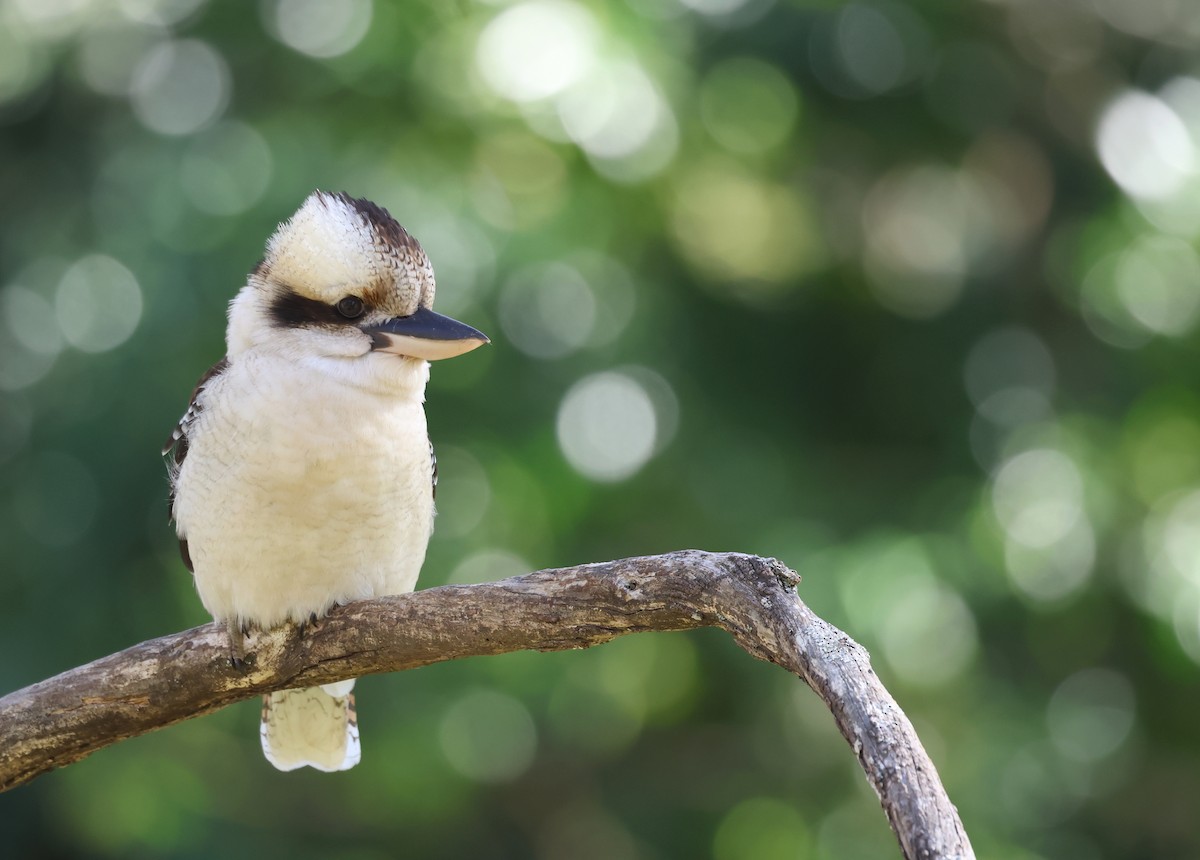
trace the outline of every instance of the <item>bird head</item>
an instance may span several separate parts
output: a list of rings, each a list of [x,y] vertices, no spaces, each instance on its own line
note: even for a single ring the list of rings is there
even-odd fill
[[[229,356],[251,349],[276,350],[300,359],[314,360],[398,356],[420,363],[460,355],[488,342],[488,338],[472,327],[431,311],[436,285],[431,264],[419,243],[384,209],[366,200],[318,191],[309,196],[292,218],[280,225],[267,244],[266,254],[230,306]]]

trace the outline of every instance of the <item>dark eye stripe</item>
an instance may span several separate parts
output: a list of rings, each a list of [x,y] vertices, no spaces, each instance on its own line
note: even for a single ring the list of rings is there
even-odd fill
[[[345,326],[351,323],[337,307],[300,295],[289,288],[284,287],[272,297],[268,310],[271,323],[278,328],[321,327]]]

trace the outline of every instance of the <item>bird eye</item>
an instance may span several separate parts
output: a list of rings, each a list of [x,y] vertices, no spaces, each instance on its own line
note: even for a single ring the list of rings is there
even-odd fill
[[[363,315],[365,309],[362,299],[356,296],[346,296],[337,302],[336,309],[340,314],[348,319],[355,319]]]

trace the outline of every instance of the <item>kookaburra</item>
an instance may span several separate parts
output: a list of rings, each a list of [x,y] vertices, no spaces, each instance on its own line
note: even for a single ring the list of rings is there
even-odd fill
[[[317,191],[270,237],[265,256],[230,304],[226,357],[204,375],[167,445],[172,513],[184,558],[206,609],[228,627],[234,660],[243,658],[242,634],[249,628],[268,629],[287,622],[306,623],[341,603],[414,590],[433,525],[437,472],[423,406],[430,361],[460,355],[489,341],[480,331],[431,310],[435,291],[434,272],[420,244],[383,209],[365,200]],[[282,771],[309,765],[325,771],[344,770],[359,762],[360,750],[351,681],[265,695],[260,739],[267,759]]]

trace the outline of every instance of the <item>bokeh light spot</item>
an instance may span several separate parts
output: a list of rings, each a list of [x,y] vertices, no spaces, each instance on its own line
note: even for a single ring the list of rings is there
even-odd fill
[[[557,436],[560,447],[571,466],[588,478],[607,482],[625,480],[643,467],[654,451],[657,428],[657,420],[652,400],[642,385],[628,375],[616,372],[602,372],[586,377],[575,384],[566,394],[560,406],[557,419]]]
[[[558,110],[567,134],[589,154],[602,158],[620,158],[636,152],[648,142],[666,107],[651,81],[640,67],[630,62],[614,62],[606,65],[602,73],[593,74],[559,97]]]
[[[1068,456],[1054,449],[1036,449],[1018,454],[1004,463],[995,475],[992,492],[993,507],[998,519],[1011,539],[1030,548],[1046,547],[1064,538],[1083,516],[1083,483],[1078,468]]]
[[[1171,506],[1162,529],[1162,546],[1171,565],[1180,575],[1194,584],[1200,587],[1200,492],[1194,492],[1181,497]]]
[[[67,341],[76,348],[86,352],[102,352],[110,350],[125,342],[136,328],[141,318],[143,304],[141,288],[133,274],[118,261],[103,255],[91,255],[80,260],[68,269],[58,287],[55,302],[58,325]]]
[[[267,20],[274,35],[293,50],[318,58],[329,58],[339,56],[352,50],[368,32],[373,14],[373,0],[275,0]]]
[[[498,187],[502,194],[495,195],[495,201],[482,212],[493,223],[525,229],[535,226],[557,212],[566,200],[568,173],[564,160],[555,149],[530,133],[512,130],[485,136],[475,151],[480,180],[489,190]]]
[[[678,130],[674,114],[654,82],[640,65],[630,60],[612,60],[593,68],[589,74],[559,95],[556,100],[557,116],[567,137],[579,145],[598,172],[617,182],[630,183],[642,181],[662,170],[674,157],[678,144]]]
[[[1091,0],[1085,8],[1090,8],[1107,23],[1117,30],[1149,39],[1166,36],[1172,29],[1180,30],[1179,35],[1185,35],[1190,28],[1195,35],[1194,9],[1188,3],[1181,3],[1176,0],[1141,0],[1133,4],[1125,0]]]
[[[595,687],[591,673],[580,673],[581,678],[557,686],[548,705],[554,733],[571,746],[601,757],[614,756],[628,749],[639,737],[643,727],[644,709],[624,699],[619,699]]]
[[[1056,749],[1066,758],[1087,763],[1098,761],[1114,753],[1129,735],[1135,720],[1135,700],[1133,687],[1123,675],[1108,669],[1094,668],[1080,671],[1063,681],[1055,691],[1048,704],[1046,717],[1051,739]]]
[[[515,273],[506,281],[500,296],[499,319],[507,336],[516,347],[531,356],[543,359],[561,358],[583,347],[589,339],[596,317],[596,299],[591,286],[576,269],[564,263],[549,263],[525,268]]]
[[[496,260],[496,249],[491,238],[474,219],[466,217],[449,206],[445,200],[410,186],[397,188],[396,193],[404,202],[393,205],[393,211],[402,211],[404,223],[426,251],[437,275],[436,303],[438,311],[453,316],[475,314],[480,291],[493,283],[492,273]],[[387,171],[381,177],[368,180],[367,185],[390,181]]]
[[[667,638],[648,636],[624,637],[600,651],[599,669],[594,680],[595,687],[622,704],[627,711],[649,719],[668,719],[679,716],[695,698],[699,669],[694,649],[687,639],[680,637]]]
[[[737,168],[717,164],[688,172],[677,185],[671,221],[673,238],[698,273],[708,279],[740,281],[741,296],[752,299],[774,291],[773,286],[785,284],[820,263],[820,244],[804,201],[795,190],[771,184]]]
[[[1200,491],[1192,485],[1185,490],[1170,493],[1159,499],[1143,522],[1140,552],[1129,554],[1122,571],[1126,585],[1134,599],[1147,609],[1165,620],[1171,619],[1182,605],[1189,605],[1200,596]]]
[[[149,129],[167,135],[183,135],[193,133],[214,121],[224,111],[230,96],[231,76],[226,62],[212,46],[199,40],[163,41],[150,48],[134,70],[130,98],[134,114]]]
[[[51,304],[39,293],[18,284],[12,284],[0,293],[0,309],[11,336],[29,351],[52,356],[57,355],[63,348],[62,338],[56,323],[55,314]]]
[[[987,187],[973,174],[932,164],[892,172],[877,182],[864,203],[863,222],[867,247],[864,264],[874,293],[881,304],[902,315],[919,318],[936,316],[952,305],[960,295],[966,275],[997,239],[993,210],[996,201],[988,196]]]
[[[1127,91],[1116,98],[1105,108],[1096,132],[1096,147],[1105,168],[1120,187],[1133,197],[1164,198],[1176,193],[1195,168],[1195,147],[1182,120],[1172,108],[1156,96],[1138,91]]]
[[[1180,647],[1195,663],[1200,664],[1200,591],[1192,588],[1188,593],[1175,601],[1171,618]],[[3,459],[3,454],[0,450],[0,459]]]
[[[1169,493],[1183,489],[1200,481],[1200,416],[1186,400],[1168,395],[1157,403],[1152,402],[1131,415],[1125,430],[1126,438],[1124,451],[1136,493],[1143,503],[1153,505]]]
[[[907,6],[886,0],[842,3],[836,13],[822,20],[810,30],[808,57],[815,75],[826,88],[842,98],[859,99],[876,97],[892,91],[916,78],[928,64],[933,55],[929,48],[930,38],[925,23]]]
[[[1070,791],[1069,777],[1051,744],[1044,742],[1017,747],[1001,764],[994,795],[1006,818],[1029,828],[1045,828],[1061,821],[1079,806],[1080,797]],[[1036,855],[1048,859],[1063,855]]]
[[[491,548],[481,550],[469,556],[457,565],[447,580],[447,584],[474,584],[484,582],[489,582],[529,573],[532,569],[525,559],[505,549]]]
[[[590,12],[577,4],[560,0],[531,0],[504,10],[487,25],[479,37],[476,58],[482,77],[497,93],[517,102],[533,101],[557,94],[583,78],[595,60],[598,38],[595,22]]]
[[[841,11],[836,26],[836,41],[844,69],[853,82],[870,94],[878,94],[893,88],[903,80],[906,69],[905,45],[901,35],[889,18],[882,10],[863,3],[850,3]]]
[[[269,183],[272,171],[272,157],[266,142],[259,133],[246,124],[234,121],[224,121],[199,135],[191,143],[181,165],[181,184],[189,200],[200,210],[215,215],[236,215],[248,209],[261,198]]]
[[[960,674],[971,663],[977,649],[976,624],[971,610],[958,594],[946,585],[927,580],[925,586],[908,590],[890,609],[880,635],[885,657],[892,669],[908,683],[915,686],[932,687],[947,683]]]
[[[757,154],[778,146],[786,140],[794,127],[799,111],[798,95],[790,80],[775,65],[750,57],[740,57],[722,61],[706,74],[699,91],[700,116],[707,130],[719,144],[732,152],[740,154]]]
[[[1133,316],[1127,303],[1128,296],[1122,298],[1118,274],[1121,270],[1121,253],[1108,253],[1091,266],[1084,277],[1079,292],[1081,314],[1085,323],[1095,336],[1109,344],[1127,349],[1141,347],[1152,339],[1153,333]]]
[[[162,27],[178,24],[195,12],[207,2],[207,0],[117,0],[117,7],[126,18],[135,22]]]
[[[487,690],[477,690],[465,694],[448,709],[442,720],[439,733],[442,751],[453,768],[464,776],[481,783],[505,783],[516,779],[530,766],[537,749],[537,733],[533,720],[525,706],[511,696]]]
[[[55,362],[56,356],[42,352],[34,352],[26,348],[14,338],[8,336],[0,337],[0,390],[9,391],[20,390],[36,383],[49,373]]]
[[[776,798],[759,797],[742,801],[727,813],[718,825],[713,844],[713,857],[717,860],[762,860],[766,858],[786,858],[801,860],[811,856],[811,838],[803,817],[795,808]]]
[[[0,12],[6,19],[5,24],[16,24],[30,35],[48,41],[64,39],[72,35],[88,23],[97,10],[92,0],[11,0],[4,6],[0,6]]]
[[[1190,244],[1176,238],[1150,234],[1136,240],[1119,256],[1114,274],[1117,296],[1133,320],[1151,332],[1171,336],[1181,336],[1193,328],[1200,313],[1200,260]]]
[[[567,261],[591,285],[596,302],[594,320],[588,342],[589,347],[605,346],[618,340],[633,319],[637,303],[637,289],[630,271],[621,263],[609,255],[589,250],[583,250],[570,256]]]
[[[1011,582],[1024,595],[1038,602],[1053,602],[1062,600],[1074,594],[1089,581],[1095,560],[1096,550],[1096,538],[1090,523],[1085,519],[1079,519],[1071,530],[1060,539],[1046,546],[1031,547],[1010,538],[1005,542],[1005,566]]]
[[[125,97],[129,95],[132,89],[135,69],[151,45],[162,38],[159,34],[147,28],[125,26],[92,27],[82,37],[79,49],[79,68],[84,81],[95,91],[106,95]]]
[[[678,0],[681,4],[699,13],[718,18],[732,15],[745,6],[748,0]]]
[[[47,68],[47,64],[35,45],[30,44],[5,27],[0,27],[0,105],[18,99],[26,94],[40,82]]]
[[[895,852],[894,837],[886,827],[878,827],[868,816],[866,805],[860,797],[846,802],[824,815],[819,826],[816,850],[811,855],[822,860],[876,860]]]
[[[863,539],[841,559],[836,581],[843,606],[855,629],[880,630],[886,624],[894,606],[908,593],[926,591],[936,587],[936,578],[928,550],[923,541],[916,537],[885,534]]]
[[[998,426],[1013,426],[1046,417],[1050,410],[1049,403],[1055,389],[1056,373],[1054,359],[1043,341],[1034,333],[1024,328],[1006,327],[987,334],[972,347],[964,366],[964,380],[967,391],[979,414]]]
[[[435,451],[438,459],[439,475],[437,494],[437,515],[435,535],[441,538],[466,536],[479,525],[487,511],[491,500],[491,487],[486,471],[476,458],[464,449],[449,445],[439,445]]]

